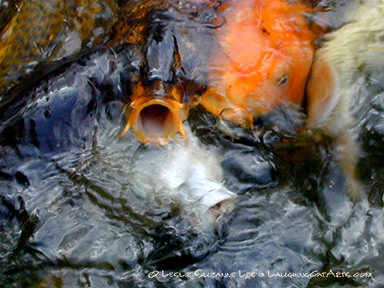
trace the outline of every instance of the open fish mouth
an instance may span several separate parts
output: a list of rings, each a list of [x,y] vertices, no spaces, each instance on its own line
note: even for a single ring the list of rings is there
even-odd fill
[[[181,205],[186,214],[189,214],[191,221],[194,226],[203,230],[207,229],[209,227],[215,227],[218,221],[221,217],[229,214],[234,210],[237,196],[237,194],[227,189],[221,181],[220,176],[216,177],[216,179],[208,177],[203,168],[198,165],[191,168],[188,174],[188,178],[179,188]],[[215,167],[218,169],[222,167]]]
[[[210,226],[214,226],[218,222],[220,218],[230,213],[234,210],[235,206],[236,198],[236,194],[232,192],[225,188],[222,184],[215,182],[205,183],[206,188],[210,191],[201,198],[195,202],[195,205],[191,205],[185,210],[193,209],[191,212],[191,220],[195,227],[199,227],[205,229]],[[190,193],[195,197],[199,195],[199,192],[194,189]],[[206,187],[208,186],[213,186],[211,187]]]
[[[182,122],[184,119],[184,108],[182,104],[172,99],[166,97],[162,98],[148,96],[144,96],[138,98],[132,102],[128,110],[129,115],[128,118],[128,122],[123,131],[122,134],[123,137],[130,128],[133,132],[138,140],[145,144],[163,145],[169,142],[173,138],[175,134],[180,133],[184,138],[185,134]]]

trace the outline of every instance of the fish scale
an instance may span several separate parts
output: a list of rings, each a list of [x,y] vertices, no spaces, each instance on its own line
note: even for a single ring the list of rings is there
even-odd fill
[[[22,0],[9,0],[11,1],[4,2],[0,2],[0,31],[3,31],[9,22],[15,14]]]
[[[43,47],[48,47],[53,44],[52,41],[55,35],[60,31],[62,23],[64,19],[62,13],[56,13],[63,9],[62,4],[63,0],[54,0],[52,1],[45,1],[40,3],[33,1],[23,1],[20,6],[19,10],[13,17],[4,32],[5,36],[2,40],[0,53],[1,61],[1,69],[5,71],[8,67],[39,60],[50,55],[50,50]]]
[[[116,3],[112,0],[104,1],[82,0],[55,0],[45,1],[39,0],[27,1],[19,0],[21,1],[11,3],[12,7],[17,4],[18,9],[10,16],[10,12],[0,14],[3,27],[1,34],[0,47],[0,92],[4,92],[9,86],[16,83],[21,76],[25,76],[34,65],[46,61],[52,61],[77,52],[82,48],[83,44],[89,45],[93,45],[104,40],[111,25],[113,20],[112,16],[116,10]],[[96,28],[105,26],[103,33],[95,34]],[[100,22],[96,20],[102,18]]]
[[[112,45],[121,44],[125,43],[135,45],[144,45],[145,36],[144,31],[147,26],[147,21],[151,13],[157,8],[165,7],[164,1],[129,1],[122,9],[119,16],[118,22],[114,25],[112,37],[111,41]]]

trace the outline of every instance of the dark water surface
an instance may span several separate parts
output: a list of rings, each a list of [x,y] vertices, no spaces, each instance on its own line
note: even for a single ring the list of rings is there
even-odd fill
[[[171,84],[182,80],[189,89],[199,89],[205,85],[204,65],[211,40],[210,32],[217,22],[213,14],[214,8],[199,9],[182,4],[149,15],[155,25],[147,31],[147,42],[138,48],[131,43],[119,43],[119,37],[113,35],[116,46],[95,46],[67,58],[40,66],[4,94],[0,103],[0,287],[253,287],[384,287],[384,211],[383,207],[384,167],[384,89],[382,72],[361,76],[368,92],[364,100],[358,105],[356,130],[363,148],[360,157],[359,170],[366,196],[360,202],[352,203],[344,186],[345,179],[337,161],[337,149],[331,139],[301,128],[305,118],[304,111],[279,107],[273,114],[258,118],[253,129],[241,128],[229,123],[222,123],[198,106],[192,110],[185,124],[194,133],[191,137],[218,158],[223,169],[225,187],[238,195],[233,211],[219,219],[216,226],[205,229],[196,229],[189,214],[166,195],[160,199],[142,192],[134,185],[137,172],[163,168],[170,152],[180,146],[177,139],[162,147],[140,144],[130,132],[121,140],[120,135],[126,121],[123,109],[138,78],[161,80]],[[182,70],[167,60],[177,49],[182,57]],[[162,183],[156,170],[148,179],[148,183]],[[15,12],[2,9],[0,16]],[[332,18],[333,27],[342,24]],[[341,0],[336,8],[342,10],[344,6]],[[202,36],[192,33],[197,27]],[[319,1],[325,5],[332,1]]]

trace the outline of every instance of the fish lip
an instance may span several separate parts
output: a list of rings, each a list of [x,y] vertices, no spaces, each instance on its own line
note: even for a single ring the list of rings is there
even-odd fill
[[[184,119],[184,105],[168,97],[161,97],[157,95],[155,96],[143,96],[138,98],[132,102],[129,108],[128,126],[130,127],[138,140],[145,144],[163,145],[169,142],[178,132],[184,136],[185,134],[182,123]]]
[[[233,211],[235,207],[235,202],[237,198],[237,195],[227,190],[227,191],[224,192],[228,195],[223,195],[221,199],[217,201],[208,208],[206,212],[212,219],[216,224],[218,220],[225,215],[227,215]]]
[[[228,120],[241,126],[242,127],[252,127],[253,125],[253,116],[249,109],[240,107],[227,107],[220,111],[219,118],[224,120]]]
[[[220,218],[231,213],[235,208],[236,204],[237,195],[226,188],[223,184],[213,181],[210,183],[206,183],[207,186],[211,186],[207,192],[203,195],[196,199],[184,204],[187,211],[190,209],[193,225],[205,231],[209,227],[214,227],[218,222]],[[193,190],[188,191],[188,195],[195,195],[201,193],[200,191],[195,192],[194,188]],[[192,196],[193,199],[195,196]]]

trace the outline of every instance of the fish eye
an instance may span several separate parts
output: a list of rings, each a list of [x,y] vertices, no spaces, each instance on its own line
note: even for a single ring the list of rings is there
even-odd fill
[[[280,86],[286,84],[288,80],[288,76],[289,75],[285,74],[278,80],[277,85],[278,85]]]

